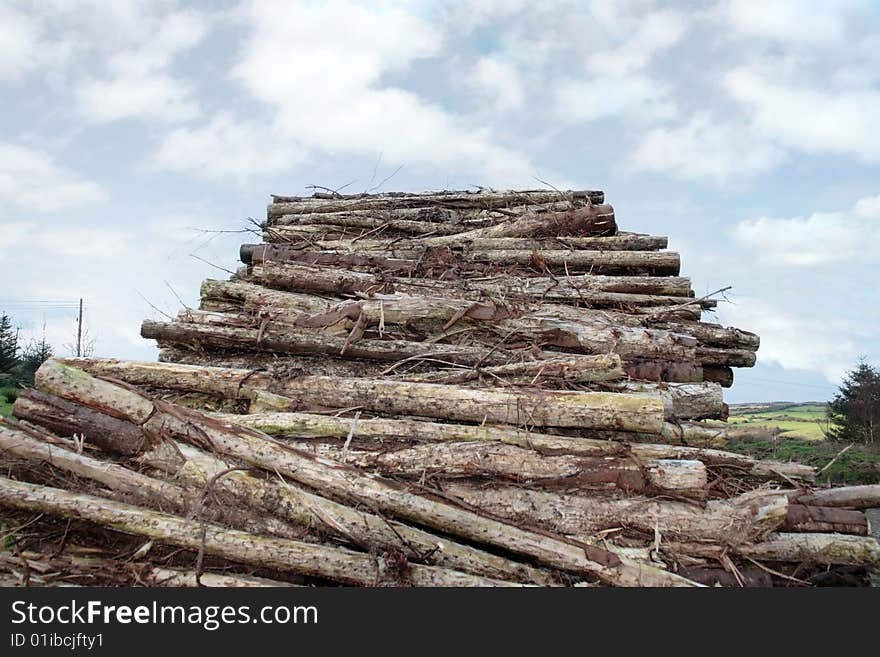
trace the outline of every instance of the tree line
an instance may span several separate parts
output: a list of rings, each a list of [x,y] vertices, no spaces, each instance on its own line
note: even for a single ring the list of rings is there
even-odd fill
[[[40,365],[54,354],[53,346],[47,341],[45,333],[45,325],[40,338],[31,338],[26,344],[22,344],[20,336],[20,330],[14,323],[12,318],[4,312],[0,312],[0,387],[32,385],[34,380],[34,375]]]

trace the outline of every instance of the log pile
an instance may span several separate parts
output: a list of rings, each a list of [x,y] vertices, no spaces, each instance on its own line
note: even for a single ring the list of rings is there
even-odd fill
[[[110,584],[266,586],[314,584],[448,586],[542,585],[689,586],[801,586],[822,583],[859,583],[880,558],[862,509],[880,504],[880,487],[813,488],[814,469],[793,463],[763,461],[725,451],[723,387],[732,385],[732,367],[752,366],[760,340],[752,333],[700,320],[716,301],[695,296],[665,238],[621,232],[602,192],[481,192],[273,197],[261,243],[241,246],[242,269],[228,281],[205,280],[199,309],[184,309],[173,322],[144,321],[141,335],[159,342],[160,363],[98,359],[49,360],[37,372],[35,388],[18,396],[13,419],[0,420],[0,507],[32,527],[65,519],[62,549],[36,541],[0,558],[0,573],[33,584],[94,584],[98,572],[111,572]],[[123,549],[96,538],[103,527],[129,541]],[[73,522],[78,551],[65,550]]]

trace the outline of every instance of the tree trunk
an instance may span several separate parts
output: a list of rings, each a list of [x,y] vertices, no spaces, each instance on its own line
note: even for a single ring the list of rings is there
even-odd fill
[[[481,190],[477,192],[452,192],[359,196],[335,196],[329,199],[276,196],[267,209],[269,219],[283,215],[322,212],[343,212],[408,208],[497,209],[504,209],[550,203],[566,202],[572,205],[599,204],[604,203],[604,191],[567,191],[563,192],[540,190],[497,192]]]
[[[572,251],[581,250],[612,251],[658,251],[668,248],[668,238],[664,236],[656,236],[619,232],[616,236],[594,237],[505,238],[478,238],[467,241],[467,248],[479,250],[554,250],[567,249]],[[289,243],[307,245],[312,248],[323,250],[350,252],[386,251],[393,256],[425,248],[424,238],[408,239],[396,241],[372,239],[316,240],[306,240],[293,229],[282,226],[275,226],[264,233],[264,240],[268,243]]]
[[[823,489],[815,489],[807,493],[796,491],[792,493],[792,501],[802,504],[831,507],[837,507],[859,509],[873,508],[880,507],[880,484],[870,484],[868,485],[851,486]]]
[[[394,293],[418,296],[435,296],[467,300],[473,303],[475,293],[481,294],[485,300],[500,299],[513,301],[569,303],[593,308],[630,306],[638,312],[648,313],[659,307],[674,307],[688,310],[698,318],[700,309],[716,307],[715,300],[700,300],[679,296],[605,291],[590,288],[585,276],[573,282],[564,279],[543,278],[525,279],[508,277],[485,280],[465,279],[459,282],[424,279],[393,278],[362,272],[299,264],[270,262],[249,267],[247,277],[249,281],[280,290],[341,296],[350,295],[370,295],[378,293]],[[605,285],[612,287],[622,284],[604,277]]]
[[[96,480],[115,490],[129,493],[150,507],[160,502],[183,514],[201,508],[204,491],[210,488],[213,497],[232,498],[234,503],[223,507],[220,519],[225,524],[255,533],[294,538],[302,536],[305,528],[315,529],[367,550],[394,550],[404,553],[410,561],[422,561],[488,577],[544,585],[556,583],[550,573],[488,553],[370,513],[354,509],[308,492],[291,482],[259,478],[250,473],[230,468],[230,463],[189,445],[178,443],[149,448],[139,454],[139,462],[171,475],[174,484],[168,484],[109,463],[98,461],[47,445],[26,436],[3,442],[3,428],[0,424],[0,448],[22,458],[45,460],[53,465]],[[122,452],[103,436],[104,415],[81,406],[82,413],[72,422],[56,421],[53,427],[63,435],[80,434],[91,444],[98,438],[112,454]],[[26,408],[37,409],[40,418],[64,400],[37,392],[41,396]],[[241,504],[252,511],[239,509]]]
[[[346,449],[342,446],[311,441],[284,441],[293,447],[389,476],[429,477],[435,480],[470,478],[485,478],[511,481],[547,489],[588,490],[618,489],[636,492],[674,493],[683,496],[704,497],[706,493],[707,473],[704,464],[697,460],[672,460],[662,459],[641,463],[634,458],[605,456],[545,455],[532,450],[504,444],[479,442],[451,442],[385,449],[381,451]]]
[[[386,585],[439,586],[495,586],[507,583],[431,566],[408,564],[402,572],[371,555],[320,545],[291,540],[258,536],[241,531],[228,529],[93,496],[15,481],[0,476],[0,503],[9,507],[88,521],[109,526],[116,530],[144,536],[163,543],[243,563],[350,584],[366,586]]]
[[[760,542],[730,546],[734,553],[759,561],[786,562],[831,565],[871,566],[880,564],[880,544],[875,538],[842,534],[806,533],[772,533]],[[718,545],[695,543],[677,543],[671,542],[661,546],[661,550],[673,554],[684,554],[700,556],[708,558],[719,558],[728,547]]]
[[[256,534],[268,534],[289,538],[301,537],[304,533],[303,527],[295,527],[272,517],[267,518],[250,515],[234,508],[219,508],[205,505],[201,491],[196,491],[150,477],[113,463],[99,460],[56,446],[42,442],[8,426],[0,425],[0,450],[21,459],[47,463],[54,467],[99,483],[123,496],[126,501],[132,499],[149,507],[217,522]],[[100,435],[103,429],[100,423],[89,431],[90,436]]]
[[[757,490],[726,500],[710,500],[704,508],[687,502],[651,499],[643,497],[611,497],[563,494],[502,485],[490,485],[451,481],[443,483],[445,493],[492,514],[516,523],[524,523],[545,527],[552,531],[582,539],[607,529],[618,527],[652,537],[657,528],[665,539],[690,540],[733,545],[754,541],[777,529],[785,520],[788,506],[786,494],[777,491]]]
[[[441,531],[506,550],[555,568],[595,576],[609,584],[635,586],[655,585],[666,586],[690,586],[694,583],[667,572],[625,560],[603,550],[580,544],[569,543],[554,536],[518,528],[461,508],[455,505],[416,494],[399,484],[361,473],[356,469],[290,449],[265,435],[237,425],[220,423],[203,414],[158,401],[152,403],[132,391],[116,386],[117,406],[127,409],[144,401],[155,408],[144,425],[145,432],[156,438],[173,436],[197,445],[209,445],[217,452],[281,474],[328,495],[375,506],[380,510]],[[74,369],[51,359],[37,373],[37,384],[56,382],[60,377],[51,374],[51,370]],[[81,383],[77,392],[87,393],[90,379],[100,401],[104,399],[103,382],[81,371],[74,377]],[[62,387],[47,391],[65,396],[66,390]],[[90,363],[85,359],[78,359],[80,365]],[[129,396],[141,401],[128,401]]]
[[[786,521],[782,527],[782,531],[801,532],[833,532],[864,536],[868,535],[868,523],[865,514],[860,511],[841,509],[833,507],[812,506],[792,503],[789,507],[788,515]]]
[[[215,394],[222,397],[253,397],[253,390],[260,389],[291,397],[304,406],[343,408],[359,407],[373,412],[395,415],[408,415],[482,423],[612,429],[645,433],[660,433],[663,423],[663,404],[660,396],[643,392],[632,394],[530,390],[489,390],[465,388],[449,385],[401,382],[381,379],[340,379],[333,377],[303,376],[278,380],[264,373],[159,363],[140,363],[93,359],[65,360],[94,374],[118,378],[135,385],[145,385]],[[53,360],[44,365],[38,373],[37,385],[41,389],[66,397],[65,385],[54,385],[72,367]]]
[[[644,462],[660,459],[682,459],[699,460],[711,466],[735,468],[751,476],[781,480],[794,479],[811,480],[816,469],[799,464],[759,460],[744,455],[710,449],[665,444],[625,443],[602,439],[554,435],[526,431],[512,427],[480,426],[431,422],[408,419],[389,419],[376,417],[358,420],[355,433],[359,439],[372,439],[378,442],[416,439],[420,441],[447,442],[475,441],[500,443],[531,449],[543,454],[568,454],[596,457],[625,457],[630,454]],[[352,420],[347,418],[305,413],[264,411],[245,415],[217,415],[220,419],[240,424],[271,435],[307,438],[333,438],[345,440],[352,428]],[[263,407],[286,408],[292,400],[282,397],[271,400],[264,400],[269,395],[257,393],[251,409],[259,402],[269,401]]]

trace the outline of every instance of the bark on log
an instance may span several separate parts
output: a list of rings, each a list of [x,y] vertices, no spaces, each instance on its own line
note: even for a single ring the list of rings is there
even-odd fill
[[[619,357],[615,354],[575,356],[571,355],[559,355],[549,352],[544,359],[486,367],[475,367],[467,369],[443,369],[421,374],[398,375],[397,379],[418,382],[452,384],[462,384],[479,378],[484,375],[495,379],[510,380],[532,385],[539,384],[547,379],[556,379],[572,382],[593,382],[618,380],[626,376]]]
[[[792,501],[802,504],[831,507],[862,509],[880,507],[880,484],[870,484],[868,485],[851,486],[823,489],[814,489],[807,493],[799,491],[792,494]]]
[[[707,364],[702,364],[703,381],[717,383],[723,387],[728,388],[732,387],[734,379],[734,375],[733,371],[730,367]]]
[[[664,236],[655,236],[620,232],[616,236],[594,237],[505,238],[477,238],[468,241],[465,247],[480,250],[551,250],[644,251],[659,251],[668,247],[668,238]],[[268,243],[287,243],[307,245],[312,248],[323,250],[334,250],[346,252],[358,252],[384,250],[396,258],[399,254],[425,248],[425,238],[395,241],[371,239],[323,240],[305,240],[295,229],[291,230],[284,226],[276,226],[264,233],[264,241]]]
[[[653,537],[657,528],[665,539],[693,540],[733,545],[754,541],[777,529],[786,518],[788,503],[784,491],[756,490],[728,500],[712,500],[701,507],[685,502],[636,497],[622,498],[564,494],[500,485],[476,485],[471,482],[444,482],[443,488],[446,493],[502,518],[542,526],[559,533],[580,538],[592,536],[603,530],[619,527]]]
[[[726,413],[721,386],[714,383],[650,383],[633,381],[610,384],[604,384],[605,389],[613,389],[623,393],[658,398],[663,401],[666,418],[671,420],[680,419],[726,419]]]
[[[199,522],[89,495],[75,493],[55,488],[24,483],[0,477],[0,503],[9,507],[94,522],[121,531],[144,536],[163,543],[240,562],[354,585],[373,586],[381,584],[423,586],[495,586],[507,583],[431,566],[408,564],[403,572],[370,555],[337,548],[286,539],[270,538]]]
[[[358,438],[373,439],[379,441],[416,439],[424,441],[446,442],[469,441],[494,442],[531,449],[544,454],[570,454],[595,457],[606,456],[624,457],[631,454],[641,461],[664,459],[683,459],[698,460],[713,466],[735,468],[751,476],[783,480],[792,479],[813,479],[815,468],[798,464],[760,460],[739,454],[711,449],[662,444],[636,443],[624,443],[585,437],[560,436],[526,431],[512,427],[481,426],[428,422],[406,419],[377,418],[358,420],[355,433]],[[348,418],[306,413],[286,412],[282,410],[241,415],[220,414],[216,417],[273,435],[307,438],[334,438],[345,440],[351,430],[352,420]],[[280,398],[281,408],[286,408],[291,399]],[[255,403],[265,396],[258,393]]]
[[[488,299],[476,303],[472,300],[425,297],[423,289],[418,296],[398,295],[375,295],[373,300],[347,303],[363,303],[364,311],[372,322],[378,322],[380,301],[384,307],[387,323],[394,323],[392,308],[399,307],[402,312],[396,323],[410,324],[426,321],[442,326],[457,315],[475,321],[496,322],[505,318],[535,315],[589,326],[610,328],[615,325],[639,330],[647,325],[649,319],[644,315],[634,315],[605,310],[579,308],[558,304],[522,305],[516,308],[504,304],[498,299]],[[250,283],[219,281],[208,279],[202,285],[203,304],[208,301],[223,303],[234,302],[248,312],[255,312],[271,308],[280,315],[292,313],[315,314],[327,312],[334,308],[334,301],[316,296],[268,289]],[[746,332],[705,323],[676,321],[655,322],[657,328],[672,333],[690,336],[707,346],[758,349],[757,336]]]
[[[770,534],[760,542],[729,546],[733,553],[759,561],[804,563],[835,566],[834,565],[872,566],[880,564],[880,543],[872,537],[868,537],[829,533],[780,533]],[[728,547],[703,543],[681,543],[669,542],[665,546],[661,545],[661,550],[674,554],[684,554],[700,556],[708,558],[719,558]]]
[[[163,499],[177,501],[175,510],[186,513],[201,506],[202,492],[209,486],[213,492],[259,512],[255,516],[234,506],[226,507],[222,520],[233,527],[257,533],[296,538],[303,534],[303,527],[317,528],[344,541],[369,550],[394,550],[405,554],[410,561],[419,561],[493,578],[550,586],[556,582],[550,573],[461,544],[377,515],[357,510],[308,492],[292,483],[258,478],[240,470],[230,470],[230,463],[189,445],[177,443],[145,449],[139,456],[140,462],[168,473],[176,484],[166,484],[110,464],[81,457],[63,450],[50,451],[49,446],[32,439],[14,441],[10,453],[27,458],[54,458],[50,463],[63,467],[65,463],[72,463],[79,469],[71,471],[95,478],[115,489],[130,492],[149,505]],[[74,422],[55,421],[52,425],[63,435],[81,434],[89,444],[99,439],[110,452],[118,453],[126,446],[116,446],[103,435],[104,415],[81,406],[81,413]],[[46,417],[48,411],[65,401],[39,392],[40,396],[26,408],[40,418]],[[290,531],[281,532],[278,528],[291,527],[281,520],[294,524]],[[189,489],[196,489],[195,498]],[[84,461],[89,469],[82,470]]]
[[[604,291],[690,297],[692,292],[689,278],[677,277],[679,254],[665,252],[611,251],[589,250],[570,251],[562,250],[482,250],[468,249],[461,253],[448,249],[428,249],[424,247],[391,255],[384,251],[351,252],[308,249],[289,245],[245,244],[240,247],[240,260],[249,265],[296,264],[308,266],[323,266],[383,273],[409,276],[417,273],[427,279],[437,278],[452,269],[475,269],[479,271],[487,269],[469,267],[468,263],[518,264],[536,268],[543,276],[545,267],[577,272],[586,270],[591,273],[568,276],[562,281],[545,276],[518,280],[517,286],[551,289],[564,283],[577,287],[583,291]],[[631,271],[649,273],[656,270],[657,276],[625,275]],[[498,279],[510,285],[508,276]],[[600,276],[606,273],[620,273],[616,276]]]
[[[0,424],[0,451],[22,459],[45,463],[75,475],[95,481],[124,496],[127,500],[132,498],[141,504],[160,510],[195,516],[200,520],[207,519],[257,534],[267,534],[288,538],[296,538],[304,535],[303,527],[296,527],[272,517],[267,518],[249,515],[233,508],[218,508],[205,505],[201,491],[189,490],[175,484],[155,479],[116,464],[96,459],[53,445],[47,444],[9,426]],[[99,422],[98,427],[93,426],[89,432],[92,437],[100,435],[103,430]],[[102,441],[106,443],[108,438],[102,437]]]
[[[305,355],[320,355],[387,362],[394,362],[406,359],[433,358],[459,365],[473,366],[483,362],[492,365],[508,364],[514,355],[497,350],[489,355],[487,349],[436,343],[428,345],[422,343],[399,340],[350,339],[322,334],[314,331],[290,328],[280,330],[273,328],[246,328],[179,322],[161,322],[146,319],[141,325],[141,337],[157,340],[161,344],[179,344],[201,348],[272,352],[282,354]]]
[[[787,519],[780,530],[792,532],[832,532],[864,536],[868,535],[868,523],[865,514],[860,511],[842,509],[834,507],[825,507],[790,503]]]
[[[293,587],[299,585],[288,582],[232,573],[203,572],[199,574],[192,570],[159,566],[150,563],[126,562],[105,558],[47,554],[28,550],[14,555],[0,553],[0,570],[6,569],[20,577],[14,585],[18,585],[28,579],[28,586],[43,586],[72,585],[71,582],[80,582],[85,585],[118,585],[160,587]]]
[[[360,407],[374,412],[396,415],[409,415],[485,423],[537,426],[563,426],[620,430],[644,433],[660,433],[663,423],[663,403],[661,397],[643,392],[633,394],[531,390],[488,390],[464,388],[449,385],[401,382],[378,379],[339,379],[332,377],[304,376],[288,379],[275,379],[265,373],[160,363],[141,363],[96,359],[48,360],[37,373],[37,386],[41,389],[67,398],[64,377],[75,379],[84,373],[65,374],[65,370],[83,369],[93,374],[117,378],[133,384],[209,393],[232,398],[253,396],[253,391],[260,389],[290,397],[305,405],[341,408]]]
[[[130,390],[116,386],[119,409],[140,405],[124,398],[134,397],[153,406],[154,412],[144,424],[145,431],[156,437],[174,436],[197,445],[209,444],[215,451],[289,477],[320,492],[346,499],[374,505],[381,510],[448,533],[497,547],[555,568],[594,576],[609,584],[633,586],[693,586],[692,582],[661,570],[626,560],[602,550],[581,544],[568,543],[554,536],[521,529],[463,509],[447,502],[433,500],[413,493],[398,484],[360,473],[355,469],[290,449],[265,435],[233,424],[222,424],[202,414],[159,402],[154,404]],[[101,382],[81,371],[74,378],[79,384],[77,392],[86,394],[91,380],[100,400],[104,399]],[[39,373],[44,369],[74,369],[49,359],[37,373],[38,385],[43,381],[56,381],[58,377]],[[50,391],[65,396],[64,389]],[[78,363],[85,364],[87,359],[79,359]]]
[[[352,196],[327,199],[276,196],[267,209],[268,219],[288,214],[299,214],[319,212],[345,212],[363,210],[386,210],[390,208],[425,207],[495,209],[558,202],[568,202],[572,204],[604,203],[604,191],[562,191],[531,190],[502,192],[481,191],[477,192],[441,192],[437,193]]]
[[[366,212],[362,214],[342,213],[314,213],[295,215],[283,215],[267,225],[264,230],[269,233],[276,233],[276,226],[299,230],[305,228],[320,227],[325,230],[351,233],[372,234],[385,232],[394,233],[404,233],[408,235],[449,235],[461,233],[468,228],[464,225],[437,221],[424,221],[401,218],[396,213],[378,212]]]
[[[659,382],[698,383],[704,381],[703,366],[698,363],[662,360],[637,359],[629,358],[623,363],[623,369],[629,379]]]
[[[402,553],[411,561],[446,567],[491,578],[548,586],[557,584],[552,573],[437,536],[425,531],[382,516],[353,508],[309,492],[294,483],[276,478],[260,478],[241,471],[229,472],[225,461],[189,445],[175,443],[180,459],[167,459],[158,451],[144,454],[144,462],[162,469],[175,478],[200,487],[214,479],[214,485],[248,507],[284,518],[291,522],[318,529],[343,541],[373,552],[394,551]],[[222,478],[215,478],[225,472]]]
[[[129,422],[103,414],[96,414],[75,403],[31,389],[21,391],[14,404],[13,411],[16,417],[30,421],[66,436],[89,432],[92,436],[92,444],[101,449],[112,448],[114,452],[127,456],[139,454],[144,446],[144,437],[141,431]]]
[[[502,277],[448,281],[391,277],[347,270],[291,263],[270,262],[249,267],[246,280],[280,290],[342,296],[357,296],[394,293],[421,296],[443,297],[468,300],[473,304],[475,294],[480,294],[482,300],[502,299],[508,302],[547,302],[577,304],[588,307],[632,307],[634,312],[650,313],[659,308],[671,307],[685,309],[698,314],[700,309],[715,307],[716,302],[710,299],[700,300],[677,296],[607,291],[601,289],[603,285],[612,288],[624,285],[610,277],[597,278],[591,275],[574,276],[564,279],[548,277],[532,278]],[[599,290],[590,286],[596,279]]]
[[[532,450],[504,444],[477,442],[457,442],[435,443],[380,451],[354,450],[337,445],[307,441],[284,441],[292,447],[383,474],[407,477],[431,477],[437,480],[486,477],[517,482],[549,489],[582,490],[618,489],[637,492],[663,492],[695,497],[705,497],[708,474],[704,464],[697,460],[682,460],[662,459],[641,463],[631,457],[556,455],[542,455]]]
[[[589,353],[617,353],[635,358],[651,358],[674,361],[692,361],[696,358],[695,339],[688,336],[655,329],[619,327],[597,321],[573,321],[557,316],[550,310],[521,315],[492,301],[476,302],[438,297],[413,297],[405,295],[377,295],[375,299],[342,303],[323,313],[291,316],[284,306],[262,306],[259,312],[272,320],[317,328],[338,326],[344,318],[360,320],[366,330],[377,329],[379,325],[399,326],[415,337],[423,338],[429,334],[435,340],[449,331],[453,333],[463,325],[491,338],[495,335],[531,340],[543,345],[559,347]]]

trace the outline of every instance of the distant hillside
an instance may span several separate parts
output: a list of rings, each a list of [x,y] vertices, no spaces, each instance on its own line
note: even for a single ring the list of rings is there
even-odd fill
[[[754,402],[734,404],[729,405],[730,411],[730,415],[741,415],[751,413],[758,413],[770,411],[777,412],[786,409],[797,409],[806,410],[816,408],[821,408],[823,413],[827,402],[816,401],[795,403],[793,402],[779,401],[777,402]]]
[[[734,432],[738,430],[750,430],[760,428],[773,431],[779,435],[787,437],[798,437],[810,440],[820,440],[824,438],[822,427],[826,418],[826,404],[822,402],[793,403],[789,402],[770,402],[768,403],[747,403],[730,405],[730,423]]]

